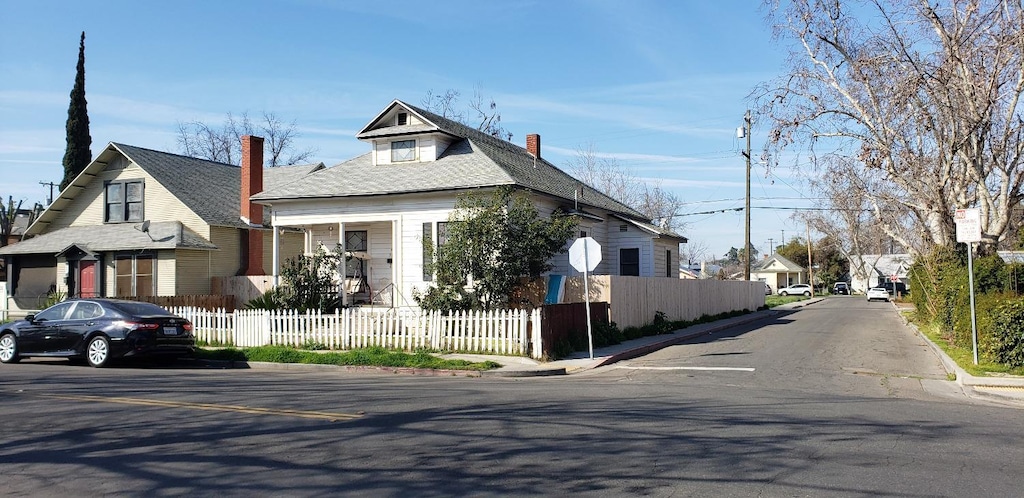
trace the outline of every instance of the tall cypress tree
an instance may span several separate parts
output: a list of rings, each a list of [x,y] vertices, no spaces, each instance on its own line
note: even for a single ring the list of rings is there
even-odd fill
[[[74,178],[86,168],[91,160],[91,140],[85,93],[85,68],[84,45],[85,35],[84,30],[81,35],[80,45],[75,82],[70,95],[70,102],[66,127],[66,151],[63,159],[64,177],[59,186],[62,191],[72,182]]]

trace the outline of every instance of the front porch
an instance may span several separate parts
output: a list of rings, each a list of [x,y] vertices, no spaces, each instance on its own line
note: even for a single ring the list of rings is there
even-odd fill
[[[280,283],[281,265],[281,228],[301,230],[304,235],[303,254],[311,255],[321,248],[332,252],[336,247],[346,258],[345,263],[339,267],[334,280],[338,294],[344,306],[366,305],[388,307],[415,307],[412,296],[402,291],[401,259],[401,221],[399,217],[372,219],[353,219],[343,218],[328,222],[314,222],[302,224],[274,225],[272,282],[276,285]]]

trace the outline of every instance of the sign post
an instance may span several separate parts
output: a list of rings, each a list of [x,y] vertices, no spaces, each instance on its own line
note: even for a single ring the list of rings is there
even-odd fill
[[[968,264],[972,335],[973,359],[975,365],[979,363],[978,350],[976,312],[973,269],[973,243],[982,241],[980,213],[978,208],[956,210],[954,218],[956,226],[956,241],[968,244]]]
[[[575,240],[569,250],[569,261],[573,268],[584,273],[584,281],[585,303],[589,349],[589,355],[590,359],[594,359],[593,346],[593,338],[590,312],[589,289],[589,272],[594,270],[600,262],[602,258],[601,253],[601,246],[592,237],[583,237]]]

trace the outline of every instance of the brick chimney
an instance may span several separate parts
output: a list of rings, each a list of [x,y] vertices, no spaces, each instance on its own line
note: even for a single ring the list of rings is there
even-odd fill
[[[242,221],[251,225],[262,225],[263,219],[263,206],[252,202],[250,197],[261,192],[263,188],[263,154],[264,138],[246,135],[241,138],[242,144],[240,207]],[[239,273],[243,275],[265,275],[262,267],[263,255],[263,230],[248,228],[243,236],[242,241],[242,268]]]
[[[541,139],[539,134],[528,134],[526,137],[526,148],[528,152],[536,158],[539,159],[541,158]]]

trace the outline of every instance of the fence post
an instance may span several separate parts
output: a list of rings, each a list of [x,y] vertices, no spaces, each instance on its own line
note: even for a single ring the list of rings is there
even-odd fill
[[[532,356],[536,359],[542,359],[543,357],[542,330],[541,309],[540,307],[533,309],[530,320],[531,324],[532,346]]]
[[[263,311],[260,322],[262,330],[263,345],[272,345],[271,326],[271,315],[270,311]]]

